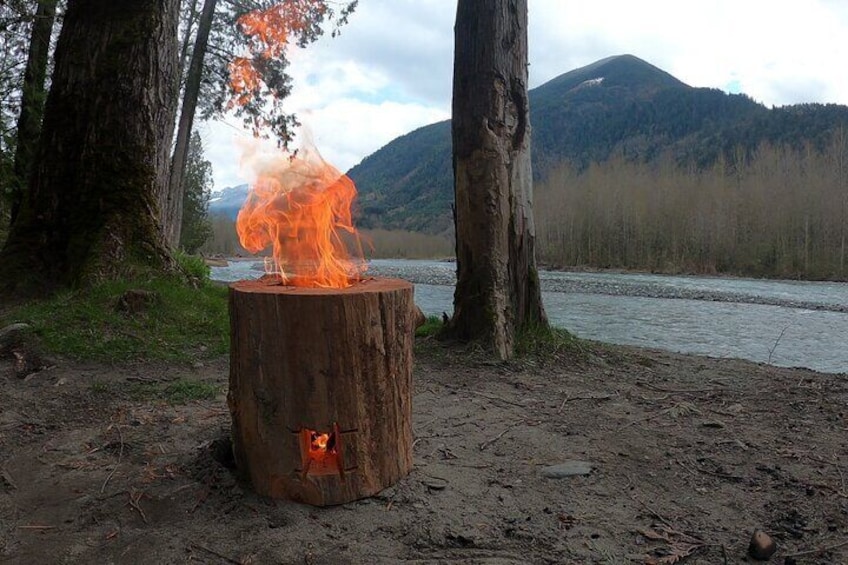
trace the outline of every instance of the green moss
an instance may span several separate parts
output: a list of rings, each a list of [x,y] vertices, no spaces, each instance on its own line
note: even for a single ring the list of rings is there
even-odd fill
[[[106,389],[112,394],[123,392],[129,399],[140,402],[165,401],[171,404],[184,404],[193,401],[214,399],[222,390],[222,386],[217,384],[189,379],[180,379],[166,384],[154,382],[137,382],[113,386]]]
[[[174,404],[182,404],[196,400],[210,400],[215,398],[221,391],[221,386],[206,382],[181,379],[170,384],[165,387],[163,392],[168,401]]]

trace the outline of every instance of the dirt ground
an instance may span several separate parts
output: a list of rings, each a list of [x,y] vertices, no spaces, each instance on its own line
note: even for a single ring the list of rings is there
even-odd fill
[[[151,363],[115,366],[57,361],[55,367],[19,380],[8,361],[0,362],[0,561],[11,564],[204,563],[368,564],[407,563],[523,564],[658,563],[715,564],[744,562],[752,532],[759,527],[779,544],[771,563],[848,564],[848,377],[622,347],[591,345],[583,355],[532,363],[488,364],[429,340],[417,345],[414,378],[414,470],[407,478],[373,498],[336,507],[318,508],[258,497],[227,468],[228,413],[225,401],[228,366],[226,357],[194,368]],[[216,399],[175,403],[138,393],[180,379],[192,379],[220,386]],[[592,463],[590,474],[556,479],[542,475],[544,467],[573,460]]]

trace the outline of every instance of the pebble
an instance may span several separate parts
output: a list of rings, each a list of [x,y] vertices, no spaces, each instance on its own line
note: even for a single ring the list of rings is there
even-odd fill
[[[542,475],[549,478],[558,479],[574,476],[582,476],[590,474],[594,467],[594,463],[576,460],[569,460],[558,464],[546,467],[541,470]]]
[[[776,552],[777,546],[773,539],[768,534],[761,530],[755,530],[752,536],[748,549],[748,553],[753,559],[763,561],[770,559],[772,555]]]

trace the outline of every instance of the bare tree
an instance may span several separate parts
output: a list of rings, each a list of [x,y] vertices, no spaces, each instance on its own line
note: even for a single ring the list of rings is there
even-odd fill
[[[203,61],[205,56],[217,0],[205,0],[200,17],[190,64],[186,77],[174,151],[172,158],[168,182],[160,197],[160,208],[166,240],[171,248],[177,248],[181,238],[183,210],[183,186],[190,141],[203,71]]]
[[[535,231],[533,217],[528,86],[527,0],[459,0],[455,26],[455,48],[452,123],[458,282],[454,300],[455,311],[447,330],[457,338],[485,343],[501,359],[512,357],[517,333],[529,326],[547,323],[542,303],[534,251]]]

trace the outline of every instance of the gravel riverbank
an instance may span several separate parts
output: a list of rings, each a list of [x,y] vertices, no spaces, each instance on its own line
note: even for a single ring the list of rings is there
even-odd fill
[[[687,277],[663,277],[653,281],[649,275],[643,280],[622,280],[614,274],[593,276],[593,274],[550,271],[540,271],[542,290],[546,292],[576,293],[668,299],[684,299],[718,302],[757,304],[779,306],[803,309],[848,313],[848,284],[846,288],[844,303],[832,302],[820,302],[789,297],[767,296],[737,291],[688,287],[672,282],[691,280]],[[455,263],[422,262],[418,264],[412,262],[401,264],[375,262],[369,267],[368,274],[372,276],[402,278],[417,284],[440,285],[455,285]]]

